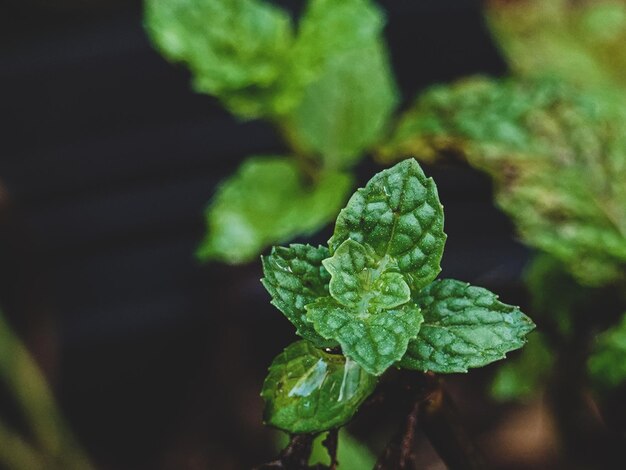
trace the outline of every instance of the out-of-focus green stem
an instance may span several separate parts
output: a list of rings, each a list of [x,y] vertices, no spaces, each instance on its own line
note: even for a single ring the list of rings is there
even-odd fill
[[[47,461],[56,467],[71,470],[87,470],[93,467],[73,438],[59,410],[49,387],[39,368],[28,351],[0,312],[0,378],[12,393],[19,404],[27,423],[31,429],[37,447]],[[4,447],[4,438],[0,438],[1,447]],[[45,467],[29,467],[32,468],[51,468],[50,464]],[[7,452],[14,452],[9,446]],[[1,432],[8,432],[5,428]]]
[[[46,468],[45,460],[40,453],[23,440],[23,439],[8,428],[0,421],[0,454],[0,464],[4,464],[5,467],[14,470],[29,470]]]

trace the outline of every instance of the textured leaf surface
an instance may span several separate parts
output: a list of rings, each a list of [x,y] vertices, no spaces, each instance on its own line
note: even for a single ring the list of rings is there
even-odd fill
[[[534,323],[517,308],[498,301],[497,296],[485,289],[471,286],[466,283],[454,280],[446,279],[436,281],[420,292],[416,299],[424,317],[424,321],[417,338],[409,343],[407,352],[399,365],[406,368],[442,373],[467,372],[468,368],[481,367],[504,357],[507,352],[522,347],[525,342],[524,338],[534,327]]]
[[[261,395],[265,401],[264,419],[266,423],[291,433],[314,433],[338,427],[350,420],[361,404],[372,392],[376,384],[376,378],[366,373],[359,365],[339,354],[329,354],[305,341],[300,341],[290,345],[285,351],[276,357],[269,369],[269,374],[264,383]]]
[[[562,83],[549,80],[534,81],[473,79],[450,86],[435,87],[419,99],[413,109],[404,116],[391,142],[381,151],[383,158],[399,158],[409,153],[428,159],[453,153],[465,157],[473,165],[488,172],[495,179],[496,199],[501,208],[512,218],[525,242],[550,254],[564,263],[580,283],[595,286],[623,280],[626,261],[626,175],[626,113],[612,102],[607,102],[603,96],[587,93]]]
[[[306,307],[308,313],[307,317],[314,325],[316,331],[324,337],[338,341],[341,346],[343,354],[355,361],[368,372],[375,375],[380,375],[390,366],[402,357],[406,351],[409,340],[416,337],[420,329],[423,318],[418,307],[411,302],[399,307],[356,315],[353,310],[340,304],[330,297],[320,299]]]
[[[272,302],[295,326],[299,335],[320,347],[334,346],[337,342],[326,340],[316,333],[312,325],[306,318],[305,306],[318,298],[327,296],[330,276],[322,264],[322,260],[330,256],[327,247],[314,247],[309,245],[293,244],[288,247],[274,247],[270,255],[262,257],[264,277],[261,281],[272,297]]]
[[[391,115],[398,101],[397,92],[384,43],[382,32],[385,23],[383,15],[371,0],[312,0],[303,16],[297,41],[294,47],[297,62],[294,67],[297,73],[309,75],[299,81],[309,83],[304,91],[302,100],[286,119],[287,125],[300,144],[310,151],[321,155],[329,167],[344,167],[352,163],[368,148],[377,142],[385,130]]]
[[[421,168],[414,159],[408,159],[374,176],[364,188],[358,189],[338,216],[333,237],[328,241],[332,254],[347,238],[370,246],[379,258],[390,257],[397,266],[398,271],[403,274],[412,290],[418,290],[432,281],[440,271],[440,264],[446,237],[443,231],[443,211],[434,182],[425,176]]]
[[[486,16],[496,39],[516,74],[528,76],[550,75],[571,83],[602,88],[616,86],[626,86],[626,6],[624,2],[612,0],[519,0],[513,1],[491,0],[487,3]]]
[[[364,246],[353,240],[346,240],[336,251],[332,258],[326,259],[323,264],[332,276],[329,286],[330,295],[341,304],[352,309],[357,315],[366,313],[370,310],[386,309],[396,307],[405,303],[410,300],[412,294],[401,273],[385,271],[389,268],[390,260],[389,256],[378,260]]]
[[[592,350],[588,363],[588,370],[594,386],[601,390],[610,390],[623,384],[626,382],[626,315],[625,313],[619,324],[599,335]]]
[[[253,117],[266,114],[272,115],[291,105],[294,99],[291,81],[284,78],[284,72],[290,59],[293,40],[291,21],[287,13],[265,1],[257,0],[147,0],[145,4],[146,25],[151,37],[162,53],[171,60],[184,63],[192,70],[194,87],[199,91],[219,97],[230,110],[244,117]]]
[[[251,261],[266,245],[287,240],[297,235],[310,233],[319,229],[336,215],[344,201],[351,184],[351,177],[342,173],[323,173],[314,185],[309,186],[304,183],[294,160],[276,157],[255,157],[244,162],[237,172],[220,186],[207,211],[208,234],[198,252],[198,256],[203,259],[214,259],[232,263]]]

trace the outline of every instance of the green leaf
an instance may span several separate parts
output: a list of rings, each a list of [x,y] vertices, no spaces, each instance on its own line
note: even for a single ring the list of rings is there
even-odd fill
[[[440,271],[440,263],[446,238],[443,229],[443,211],[434,182],[425,176],[421,168],[414,159],[407,159],[391,168],[383,171],[374,176],[365,187],[358,189],[338,216],[333,237],[328,241],[332,254],[345,240],[350,239],[371,247],[376,257],[383,259],[387,257],[397,266],[397,270],[402,273],[411,289],[417,291],[434,280]]]
[[[207,236],[198,252],[199,258],[207,260],[218,260],[230,263],[242,263],[254,259],[260,251],[270,244],[287,240],[296,236],[315,232],[331,220],[336,214],[344,201],[351,186],[351,177],[345,173],[323,172],[315,183],[309,185],[304,182],[295,160],[281,157],[253,157],[244,162],[236,174],[232,176],[219,187],[206,213],[208,228]]]
[[[265,401],[264,419],[266,423],[291,433],[316,433],[341,426],[349,421],[362,403],[372,392],[376,384],[376,378],[368,374],[354,362],[339,354],[331,354],[317,348],[304,340],[292,344],[275,358],[269,369],[269,373],[263,385],[261,395]]]
[[[517,357],[509,359],[500,366],[491,385],[491,394],[497,401],[526,401],[532,399],[542,390],[548,379],[554,363],[554,356],[546,341],[545,337],[539,332],[532,332],[528,337],[528,341]]]
[[[338,436],[338,443],[337,455],[338,463],[337,470],[359,470],[373,468],[376,463],[376,459],[367,446],[360,442],[349,434],[345,427],[339,429]],[[308,464],[315,469],[317,464],[326,465],[330,465],[330,459],[326,447],[322,444],[326,438],[328,433],[322,433],[314,439],[310,458]],[[289,436],[285,433],[280,432],[277,438],[277,451],[285,448],[289,443]]]
[[[338,463],[337,470],[360,470],[374,468],[376,462],[376,458],[366,446],[357,440],[348,433],[344,427],[339,430],[338,440],[337,457]],[[328,455],[328,451],[323,444],[326,434],[323,434],[314,440],[313,447],[309,461],[309,466],[314,466],[317,464],[330,465],[330,459]]]
[[[201,92],[216,96],[233,112],[246,118],[277,114],[294,105],[300,90],[292,90],[292,81],[285,79],[284,72],[291,60],[293,37],[291,19],[287,13],[265,1],[253,0],[147,0],[145,4],[146,26],[151,38],[162,53],[172,61],[185,63],[192,71],[194,88]]]
[[[371,0],[312,0],[303,16],[297,41],[294,48],[297,59],[293,72],[308,76],[300,81],[309,81],[300,103],[285,119],[285,125],[297,141],[310,152],[320,154],[330,168],[346,167],[351,164],[382,137],[398,101],[398,96],[382,35],[384,16]]]
[[[306,318],[305,306],[313,302],[319,297],[324,297],[328,295],[328,285],[331,277],[322,264],[322,260],[329,256],[328,248],[320,246],[316,248],[309,245],[293,244],[288,247],[274,247],[270,255],[262,257],[264,277],[261,281],[272,297],[272,302],[295,326],[299,335],[320,347],[329,347],[336,346],[336,342],[326,340],[316,333],[312,325]]]
[[[403,277],[400,273],[386,271],[391,260],[388,256],[380,260],[376,260],[371,252],[359,243],[349,239],[344,242],[336,251],[332,257],[323,261],[324,266],[332,276],[329,286],[330,295],[341,304],[360,314],[369,310],[387,309],[399,306],[409,301],[411,297],[411,292]]]
[[[514,220],[521,237],[526,243],[550,254],[562,262],[581,284],[599,286],[624,280],[626,260],[626,170],[626,112],[615,103],[606,101],[604,97],[556,81],[500,80],[472,79],[449,86],[436,87],[425,93],[402,119],[395,135],[381,153],[384,159],[397,159],[410,152],[427,159],[450,154],[465,157],[472,165],[489,173],[494,178],[497,204]]]
[[[518,0],[514,2],[492,0],[487,2],[486,15],[490,27],[506,58],[516,74],[526,76],[552,76],[570,83],[606,89],[616,86],[626,87],[626,52],[623,46],[626,41],[626,6],[623,2],[611,0],[598,0],[577,2],[558,0]]]
[[[364,370],[374,375],[380,375],[390,366],[401,358],[406,351],[409,340],[417,337],[423,318],[418,307],[412,303],[407,303],[399,307],[382,310],[356,313],[353,309],[343,306],[330,297],[326,297],[306,306],[307,317],[314,325],[316,331],[325,338],[338,341],[341,346],[343,354],[357,362]]]
[[[620,323],[609,329],[598,336],[592,349],[588,362],[588,369],[590,377],[594,386],[601,391],[609,391],[625,383],[626,381],[626,312],[622,317]]]
[[[416,300],[423,313],[424,321],[417,338],[409,343],[407,352],[400,362],[400,366],[411,369],[441,373],[467,372],[468,368],[481,367],[505,357],[506,353],[524,346],[524,338],[534,327],[534,323],[517,308],[498,301],[496,295],[483,288],[471,286],[466,283],[445,278],[434,282],[419,293]]]

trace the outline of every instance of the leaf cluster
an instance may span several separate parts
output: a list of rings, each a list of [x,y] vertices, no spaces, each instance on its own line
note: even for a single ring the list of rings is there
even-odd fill
[[[271,121],[283,136],[290,150],[285,155],[255,157],[243,163],[235,175],[223,182],[207,210],[208,233],[198,252],[200,259],[239,263],[250,261],[266,246],[317,230],[334,218],[348,196],[352,183],[346,171],[383,137],[398,100],[397,91],[382,34],[385,16],[372,0],[310,0],[297,26],[287,12],[262,0],[146,0],[146,30],[162,54],[173,62],[183,63],[192,71],[194,89],[218,98],[225,107],[242,119],[261,118]]]
[[[272,296],[272,302],[296,327],[296,332],[306,340],[294,343],[275,359],[263,387],[262,395],[266,402],[265,420],[269,424],[294,433],[317,432],[340,426],[349,420],[374,388],[377,378],[392,366],[415,370],[445,373],[464,372],[473,367],[480,367],[504,357],[505,353],[523,346],[525,336],[535,326],[518,308],[499,302],[494,294],[484,289],[451,279],[437,280],[446,237],[443,231],[443,212],[434,182],[426,176],[415,160],[408,159],[374,176],[365,187],[357,190],[339,215],[328,248],[294,244],[273,249],[271,254],[263,258],[264,285]]]

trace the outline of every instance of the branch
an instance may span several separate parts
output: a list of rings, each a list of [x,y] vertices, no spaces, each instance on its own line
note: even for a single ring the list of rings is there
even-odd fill
[[[418,421],[437,452],[450,470],[467,470],[484,469],[485,465],[476,447],[470,439],[461,424],[451,400],[445,391],[440,380],[433,373],[423,373],[419,374],[406,372],[400,377],[401,386],[407,404],[408,412],[405,421],[380,457],[374,470],[403,470],[411,468],[414,463],[413,448],[416,425]]]
[[[308,462],[311,452],[313,441],[316,435],[308,434],[297,434],[291,436],[290,442],[281,452],[276,460],[262,465],[256,468],[256,470],[273,470],[277,469],[298,470],[309,470]]]
[[[383,452],[376,463],[375,470],[381,470],[392,469],[403,470],[411,468],[414,460],[412,452],[416,425],[422,398],[421,396],[413,404],[402,426]]]
[[[420,424],[436,451],[450,470],[478,470],[487,468],[478,449],[469,436],[459,419],[457,411],[451,399],[443,387],[440,380],[432,374],[424,374],[432,387],[426,399],[421,403],[419,417]]]

